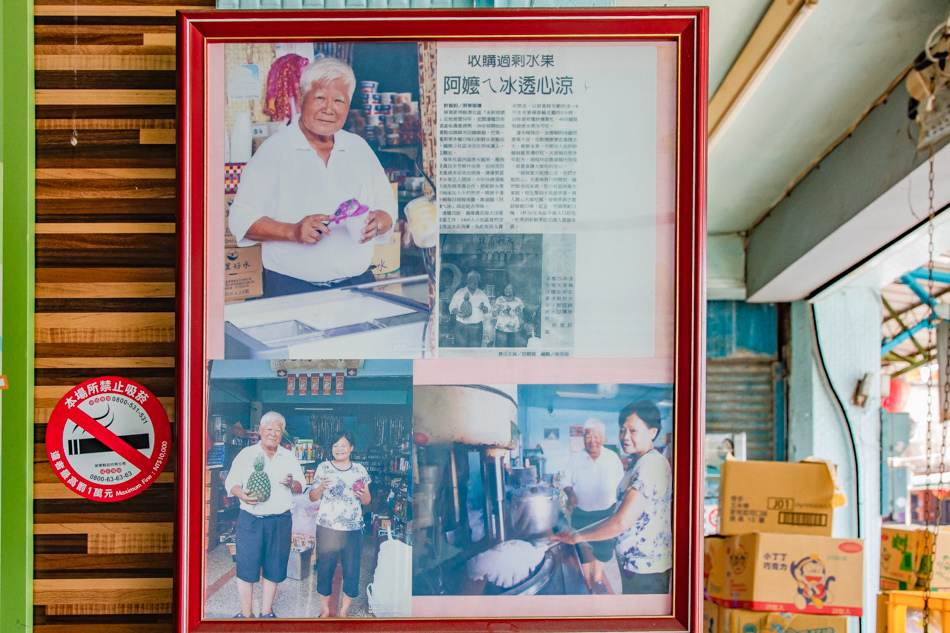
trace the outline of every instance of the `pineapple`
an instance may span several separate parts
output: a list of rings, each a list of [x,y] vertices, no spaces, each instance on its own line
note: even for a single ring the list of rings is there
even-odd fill
[[[472,315],[473,311],[472,305],[470,301],[471,297],[470,293],[467,292],[465,296],[464,300],[461,304],[459,310],[459,315],[463,318],[467,318]]]
[[[246,488],[249,494],[253,495],[258,502],[264,502],[269,499],[271,492],[271,484],[268,475],[264,472],[265,460],[263,455],[260,455],[255,459],[254,466],[255,471],[248,477]]]

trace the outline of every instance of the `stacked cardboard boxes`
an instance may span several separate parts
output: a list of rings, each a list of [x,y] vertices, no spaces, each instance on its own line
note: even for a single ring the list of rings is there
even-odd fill
[[[767,629],[775,632],[820,629],[843,633],[846,629],[846,616],[863,614],[863,542],[859,539],[831,539],[833,507],[840,504],[830,466],[824,463],[749,462],[729,461],[723,465],[720,489],[720,535],[706,537],[704,578],[707,604],[704,610],[707,633],[748,633]]]
[[[224,264],[225,282],[225,301],[229,303],[262,296],[263,292],[262,279],[263,270],[260,245],[245,247],[238,247],[235,236],[231,233],[228,223],[230,207],[234,199],[234,194],[225,194],[225,260]]]
[[[882,530],[880,571],[881,589],[885,591],[902,590],[922,590],[926,588],[927,578],[931,564],[931,548],[933,548],[933,573],[929,587],[934,591],[950,591],[950,530],[942,527],[934,533],[933,529],[927,531],[923,526],[883,525]]]

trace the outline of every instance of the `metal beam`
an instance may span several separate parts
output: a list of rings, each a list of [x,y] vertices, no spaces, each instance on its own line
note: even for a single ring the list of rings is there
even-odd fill
[[[809,298],[818,289],[844,275],[927,219],[927,155],[916,151],[915,134],[906,114],[908,95],[901,82],[882,104],[872,110],[847,138],[825,157],[750,233],[747,247],[746,270],[747,294],[751,302],[781,302]],[[940,147],[935,156],[935,202],[940,209],[950,200],[950,152]],[[919,244],[908,245],[908,252],[917,254],[917,261],[894,272],[877,287],[885,285],[909,269],[920,265]],[[938,227],[936,250],[950,248],[950,234],[941,234]]]
[[[950,284],[950,273],[935,270],[931,272],[928,268],[921,267],[906,273],[905,276],[913,279],[929,281],[932,273],[932,280],[937,283]]]
[[[817,3],[817,0],[774,0],[710,101],[708,112],[708,127],[710,139],[710,150],[755,91]]]

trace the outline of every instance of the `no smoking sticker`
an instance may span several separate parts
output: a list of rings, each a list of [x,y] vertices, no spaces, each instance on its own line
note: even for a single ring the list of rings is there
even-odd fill
[[[89,499],[110,502],[125,499],[140,493],[155,481],[167,462],[171,437],[169,421],[163,407],[152,393],[134,381],[112,376],[107,376],[86,381],[70,390],[54,408],[47,427],[46,444],[50,463],[60,479],[75,492]]]

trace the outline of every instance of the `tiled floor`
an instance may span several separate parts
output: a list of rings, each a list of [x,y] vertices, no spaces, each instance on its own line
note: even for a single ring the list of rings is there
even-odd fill
[[[207,553],[206,570],[206,590],[205,618],[231,618],[241,610],[234,575],[234,565],[226,545],[221,545]],[[316,590],[316,571],[312,569],[310,575],[302,580],[287,579],[278,586],[273,612],[280,618],[316,618],[322,610]],[[373,579],[373,562],[375,558],[375,541],[368,535],[364,543],[360,579],[360,589],[358,597],[354,599],[349,612],[351,617],[373,617],[368,608],[365,588]],[[342,581],[339,565],[333,583],[333,597],[331,601],[331,612],[336,614]],[[261,583],[256,583],[254,587],[253,613],[260,615]]]

